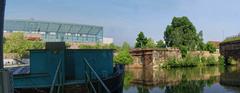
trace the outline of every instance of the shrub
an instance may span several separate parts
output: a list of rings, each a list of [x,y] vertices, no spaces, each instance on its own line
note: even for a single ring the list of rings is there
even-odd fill
[[[213,65],[217,65],[218,63],[216,59],[215,60],[214,56],[211,56],[207,58],[206,63],[205,65],[209,65],[209,66]]]
[[[216,49],[213,44],[208,42],[206,45],[206,50],[210,52],[210,53],[214,53],[216,50]]]
[[[131,64],[133,61],[133,59],[129,52],[130,51],[122,50],[124,51],[119,51],[117,55],[115,56],[114,57],[114,62],[120,64]]]
[[[167,61],[161,66],[165,68],[168,67],[188,67],[203,66],[209,66],[221,64],[224,62],[220,62],[216,60],[214,56],[206,57],[208,58],[196,56],[187,55],[185,58],[180,59],[172,58],[167,60]]]
[[[219,64],[225,64],[225,60],[224,56],[219,56],[218,59]]]
[[[232,65],[236,65],[237,63],[237,59],[236,61],[233,57],[229,57],[227,61],[227,64]]]
[[[180,49],[181,53],[183,58],[187,56],[187,54],[188,50],[186,46],[181,46]]]

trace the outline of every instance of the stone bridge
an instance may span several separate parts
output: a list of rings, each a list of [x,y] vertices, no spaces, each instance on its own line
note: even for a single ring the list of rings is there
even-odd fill
[[[239,62],[240,62],[240,40],[238,40],[236,41],[224,42],[220,43],[220,51],[221,55],[225,57],[225,63],[229,57],[231,57]]]

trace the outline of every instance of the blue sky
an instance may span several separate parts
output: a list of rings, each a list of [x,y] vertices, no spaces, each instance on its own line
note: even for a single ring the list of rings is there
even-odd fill
[[[5,19],[32,19],[46,21],[65,22],[70,23],[89,24],[103,26],[104,28],[104,36],[109,37],[113,37],[116,44],[120,44],[125,41],[129,42],[133,45],[137,36],[140,31],[143,31],[147,37],[151,37],[155,40],[163,39],[163,33],[165,30],[166,26],[170,24],[173,17],[186,16],[193,22],[198,31],[203,30],[204,37],[205,41],[221,41],[225,37],[237,34],[239,33],[240,19],[240,0],[6,0],[6,10]]]

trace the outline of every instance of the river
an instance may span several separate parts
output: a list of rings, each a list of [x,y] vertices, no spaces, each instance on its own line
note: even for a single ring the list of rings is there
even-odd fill
[[[235,66],[228,67],[218,66],[211,66],[209,67],[200,67],[186,68],[162,69],[144,69],[146,70],[138,69],[127,69],[125,73],[123,93],[240,93],[240,68]]]

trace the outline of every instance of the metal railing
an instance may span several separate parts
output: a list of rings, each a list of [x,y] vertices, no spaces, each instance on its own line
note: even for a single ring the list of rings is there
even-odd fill
[[[91,92],[98,93],[103,93],[100,91],[101,89],[99,85],[100,84],[102,86],[105,91],[104,93],[111,93],[111,92],[99,76],[93,68],[89,63],[87,59],[85,58],[84,57],[85,68],[86,82],[88,82],[91,88],[91,89],[88,90]],[[94,80],[96,80],[97,78],[97,81],[99,81],[98,85],[97,83],[98,88],[98,92],[97,92],[96,88],[95,88],[93,83],[92,80]],[[96,78],[96,79],[95,78],[93,79],[92,77],[92,73]]]
[[[57,93],[61,93],[59,92],[63,93],[63,78],[61,70],[62,62],[62,60],[59,61],[56,71],[55,72],[55,73],[52,83],[50,90],[50,92],[48,93],[54,93],[54,90],[55,86],[57,86]],[[56,85],[56,82],[57,78],[59,80],[59,84]]]

